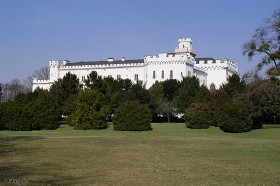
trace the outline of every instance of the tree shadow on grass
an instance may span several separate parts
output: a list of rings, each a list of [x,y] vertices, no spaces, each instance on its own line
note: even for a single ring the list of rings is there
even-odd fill
[[[45,139],[41,137],[28,136],[24,136],[6,137],[0,136],[0,185],[12,185],[10,184],[26,185],[71,185],[71,183],[75,184],[83,182],[85,178],[72,175],[59,174],[63,169],[59,163],[52,163],[47,167],[51,169],[50,173],[44,169],[43,164],[39,162],[34,162],[32,158],[37,153],[41,151],[42,149],[35,145],[21,145],[24,143],[34,142],[37,140]]]

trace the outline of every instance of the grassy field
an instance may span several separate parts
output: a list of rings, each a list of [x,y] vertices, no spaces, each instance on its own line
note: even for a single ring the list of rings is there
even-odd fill
[[[0,185],[280,185],[280,126],[267,126],[263,129],[241,134],[225,134],[217,128],[212,128],[205,130],[193,130],[185,128],[185,124],[153,124],[153,130],[145,132],[123,132],[113,131],[112,126],[108,130],[94,131],[75,130],[66,126],[53,131],[34,131],[24,132],[0,131]]]

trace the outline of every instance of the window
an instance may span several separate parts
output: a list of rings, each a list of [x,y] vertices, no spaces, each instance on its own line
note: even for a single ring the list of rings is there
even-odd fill
[[[134,76],[134,80],[137,81],[138,81],[138,74],[135,74]]]
[[[212,83],[210,86],[210,92],[215,92],[216,90],[215,84]]]
[[[162,71],[161,78],[164,79],[164,71]]]
[[[199,61],[196,61],[196,64],[199,64]]]
[[[157,78],[156,77],[155,71],[153,71],[153,79]]]
[[[170,70],[170,79],[173,79],[173,70]]]
[[[121,75],[117,75],[117,78],[118,80],[121,79]]]
[[[192,72],[188,71],[188,77],[191,77],[191,73]]]
[[[85,76],[82,76],[82,80],[84,83],[85,80]]]
[[[205,59],[204,64],[207,64],[207,60],[206,61]]]

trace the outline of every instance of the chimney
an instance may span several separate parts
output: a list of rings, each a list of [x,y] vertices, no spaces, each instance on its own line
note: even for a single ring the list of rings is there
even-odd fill
[[[65,65],[69,63],[71,61],[67,60],[64,60],[63,63],[63,65]]]
[[[114,58],[108,58],[108,62],[113,62],[114,60]]]

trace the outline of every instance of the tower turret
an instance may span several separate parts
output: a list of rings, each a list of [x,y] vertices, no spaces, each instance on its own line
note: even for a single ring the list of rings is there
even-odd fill
[[[50,75],[50,82],[52,83],[58,80],[59,78],[59,69],[61,62],[58,60],[51,60],[49,61]]]
[[[178,54],[186,54],[195,57],[196,55],[195,51],[192,48],[192,40],[189,38],[183,38],[178,40],[179,46],[178,48],[175,48],[175,53]]]

